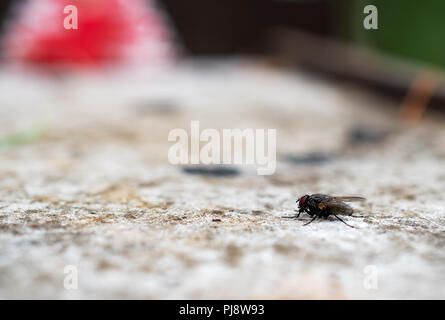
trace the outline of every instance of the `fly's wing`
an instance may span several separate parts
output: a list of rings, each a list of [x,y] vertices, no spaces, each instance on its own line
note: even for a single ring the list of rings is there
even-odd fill
[[[366,199],[362,197],[352,196],[335,196],[331,198],[333,199],[331,200],[338,201],[355,202],[365,201]]]
[[[341,201],[337,200],[331,200],[333,201],[323,202],[318,205],[319,208],[322,209],[330,208],[330,210],[333,214],[338,215],[352,215],[354,209],[347,204]]]

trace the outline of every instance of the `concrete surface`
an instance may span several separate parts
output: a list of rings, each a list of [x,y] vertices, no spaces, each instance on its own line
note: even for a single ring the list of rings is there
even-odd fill
[[[154,298],[158,299],[189,298],[317,299],[382,298],[445,298],[445,242],[444,191],[445,128],[441,117],[428,117],[416,128],[406,128],[395,123],[397,103],[372,96],[354,87],[345,87],[299,72],[287,73],[241,60],[228,62],[184,63],[171,72],[146,75],[128,72],[101,76],[82,76],[53,80],[3,70],[0,74],[0,137],[38,127],[44,135],[33,141],[22,138],[0,150],[0,298]],[[189,128],[191,120],[200,120],[202,127],[225,128],[277,128],[277,172],[271,176],[258,176],[253,167],[240,167],[241,174],[233,177],[204,177],[188,174],[167,161],[169,131],[174,128]],[[347,222],[358,228],[352,229],[335,220],[317,221],[303,228],[307,215],[298,220],[283,218],[294,215],[297,197],[307,193],[322,193],[365,196],[368,202],[354,206],[361,217],[345,217]],[[377,144],[351,146],[347,139],[348,132],[354,125],[388,130],[387,140]],[[314,152],[328,155],[325,163],[306,164],[287,161],[290,157]],[[78,290],[64,289],[64,268],[71,265],[77,268]],[[365,286],[369,281],[378,287]]]

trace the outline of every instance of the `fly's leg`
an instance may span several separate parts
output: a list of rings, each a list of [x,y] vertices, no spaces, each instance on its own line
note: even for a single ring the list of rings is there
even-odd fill
[[[282,218],[296,219],[299,218],[299,217],[303,211],[300,210],[296,216],[282,216]]]
[[[313,218],[307,223],[303,224],[303,226],[309,225],[311,223],[317,218],[317,216],[313,216],[315,217]]]
[[[300,218],[299,217],[303,211],[303,210],[300,209],[298,212],[298,216],[297,214],[296,218]]]
[[[348,226],[352,228],[356,228],[354,226],[350,225],[344,221],[336,215],[332,213],[336,218]]]

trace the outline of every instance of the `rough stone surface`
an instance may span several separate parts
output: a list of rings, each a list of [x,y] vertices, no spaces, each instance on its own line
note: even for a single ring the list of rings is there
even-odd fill
[[[147,75],[129,72],[104,76],[80,76],[55,80],[33,76],[17,75],[5,70],[0,73],[0,137],[42,125],[46,133],[36,141],[10,144],[0,150],[0,298],[257,298],[288,299],[311,298],[445,298],[445,246],[444,189],[445,129],[441,118],[426,118],[418,127],[404,127],[396,122],[396,103],[368,95],[354,87],[343,87],[300,72],[290,73],[262,67],[243,60],[223,63],[185,63],[166,73]],[[239,167],[241,174],[227,177],[190,175],[168,162],[168,132],[176,127],[189,130],[190,120],[200,120],[201,128],[277,128],[277,170],[273,176],[257,176],[254,166]],[[294,215],[296,197],[307,193],[322,193],[366,196],[366,203],[355,207],[361,217],[345,217],[347,222],[357,227],[353,230],[335,219],[318,221],[303,227],[308,218],[288,219],[282,217]],[[350,145],[347,134],[356,125],[389,131],[384,141]],[[64,267],[74,265],[78,271],[78,290],[64,289]],[[368,291],[364,284],[370,271],[377,271],[378,289]],[[312,163],[307,154],[323,153],[325,161]],[[289,161],[290,157],[304,157],[305,161]]]

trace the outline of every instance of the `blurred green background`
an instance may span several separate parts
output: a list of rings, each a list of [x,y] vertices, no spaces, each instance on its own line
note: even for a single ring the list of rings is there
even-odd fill
[[[377,48],[387,53],[412,60],[427,65],[434,65],[441,68],[445,68],[445,0],[429,0],[425,1],[411,0],[345,0],[341,6],[338,18],[339,33],[351,41]],[[368,3],[377,6],[379,30],[364,30],[363,25],[363,18],[367,15],[363,13],[363,9]]]

